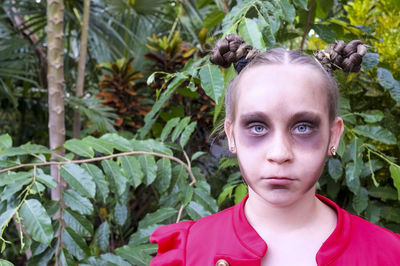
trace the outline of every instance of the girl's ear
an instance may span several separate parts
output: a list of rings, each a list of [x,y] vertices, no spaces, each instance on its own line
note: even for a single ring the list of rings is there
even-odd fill
[[[224,128],[228,141],[229,148],[230,152],[235,153],[236,153],[236,148],[233,133],[233,123],[229,120],[225,120],[224,124]]]
[[[344,130],[344,124],[342,118],[338,117],[335,117],[337,118],[331,123],[331,127],[330,132],[331,130],[330,142],[328,151],[328,155],[332,155],[331,152],[331,147],[334,146],[336,150],[339,145],[340,139],[342,134]]]

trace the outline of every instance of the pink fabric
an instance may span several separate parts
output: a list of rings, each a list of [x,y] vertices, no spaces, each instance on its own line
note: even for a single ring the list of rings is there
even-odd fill
[[[210,216],[205,217],[197,221],[187,221],[158,228],[150,237],[150,241],[159,245],[158,253],[151,262],[151,266],[164,265],[186,265],[195,266],[214,265],[220,259],[224,259],[232,266],[260,265],[261,261],[267,251],[267,245],[247,221],[244,212],[246,197],[242,202],[230,208]],[[400,236],[394,233],[355,216],[340,208],[333,202],[323,196],[317,195],[319,199],[336,210],[338,217],[337,227],[331,235],[322,245],[316,256],[317,265],[400,265]]]

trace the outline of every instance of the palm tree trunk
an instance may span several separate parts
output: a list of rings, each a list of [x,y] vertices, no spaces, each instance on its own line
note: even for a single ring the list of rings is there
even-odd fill
[[[52,151],[52,161],[64,156],[65,152],[63,145],[65,141],[65,133],[64,100],[64,68],[63,39],[64,35],[63,30],[64,8],[63,0],[47,0],[47,40],[48,46],[47,59],[48,71],[47,75],[48,91],[49,117],[49,137],[50,147]],[[66,184],[60,174],[58,166],[51,166],[51,174],[57,183],[57,187],[51,191],[51,199],[60,202],[60,209],[53,218],[60,220],[60,225],[56,235],[58,239],[58,244],[56,248],[56,266],[58,262],[58,256],[62,242],[61,235],[63,226],[62,215],[63,204],[62,203],[62,194],[66,187]]]
[[[64,58],[63,49],[63,20],[64,6],[62,0],[48,0],[47,5],[47,16],[48,30],[47,34],[48,42],[48,52],[47,56],[48,72],[47,74],[48,88],[49,120],[49,134],[50,148],[53,150],[52,159],[56,159],[63,156],[65,152],[63,148],[62,148],[65,141],[65,128],[64,105],[64,75],[63,62]],[[51,174],[59,183],[56,189],[52,190],[52,200],[59,200],[62,195],[62,189],[65,185],[59,174],[57,167],[51,167]]]
[[[83,22],[81,36],[80,56],[79,60],[78,69],[78,74],[76,88],[76,97],[82,97],[83,95],[84,80],[85,70],[86,57],[87,47],[88,32],[89,26],[89,20],[90,0],[84,0],[84,7]],[[73,138],[80,138],[81,118],[80,114],[78,110],[74,110],[73,133]]]

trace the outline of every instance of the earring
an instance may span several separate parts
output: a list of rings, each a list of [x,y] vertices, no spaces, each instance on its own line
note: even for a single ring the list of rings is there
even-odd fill
[[[232,153],[235,152],[235,146],[231,146],[233,147],[230,147],[230,150]]]
[[[336,148],[333,144],[333,146],[331,146],[330,151],[333,156],[336,156]]]

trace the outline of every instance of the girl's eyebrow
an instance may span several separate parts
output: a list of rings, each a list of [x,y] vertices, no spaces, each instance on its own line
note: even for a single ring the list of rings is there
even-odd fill
[[[250,122],[262,121],[263,122],[269,123],[270,121],[270,120],[269,116],[262,112],[254,112],[250,113],[243,114],[240,116],[240,120],[241,124],[245,124],[244,125]]]
[[[312,122],[318,125],[320,123],[321,119],[320,115],[318,113],[310,111],[300,111],[290,116],[290,123],[301,121],[305,121]],[[239,120],[242,125],[245,125],[250,122],[256,122],[258,121],[268,123],[271,121],[271,118],[266,114],[262,112],[251,112],[253,113],[249,113],[243,114],[241,115]],[[273,121],[273,116],[272,119]]]
[[[318,113],[310,111],[304,111],[293,114],[290,118],[290,122],[297,122],[299,121],[312,122],[317,125],[320,123],[321,119],[320,115]]]

